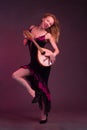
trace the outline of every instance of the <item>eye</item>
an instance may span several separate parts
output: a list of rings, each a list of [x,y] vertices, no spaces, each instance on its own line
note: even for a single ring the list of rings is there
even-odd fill
[[[47,23],[48,22],[50,26],[52,25],[50,21],[50,20],[47,19]]]

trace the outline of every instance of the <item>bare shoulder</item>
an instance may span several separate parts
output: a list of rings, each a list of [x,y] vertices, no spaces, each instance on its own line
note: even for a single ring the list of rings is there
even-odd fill
[[[45,38],[49,40],[52,36],[50,33],[46,33]]]
[[[29,28],[29,30],[32,30],[35,26],[36,25],[31,25]]]
[[[51,40],[53,38],[52,34],[48,33],[45,35],[45,39],[47,40]]]

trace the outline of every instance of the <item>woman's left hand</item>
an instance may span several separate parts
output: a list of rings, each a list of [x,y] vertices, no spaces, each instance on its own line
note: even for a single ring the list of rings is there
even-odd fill
[[[56,58],[54,54],[55,53],[50,53],[52,54],[45,54],[46,57],[49,57],[51,63],[53,64],[55,62]]]
[[[50,56],[50,60],[52,63],[53,64],[55,62],[56,58],[54,55],[54,54],[53,52]]]

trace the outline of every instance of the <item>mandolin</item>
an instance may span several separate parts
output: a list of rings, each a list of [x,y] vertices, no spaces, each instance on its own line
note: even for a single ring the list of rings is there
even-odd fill
[[[40,64],[45,67],[48,67],[52,65],[52,63],[49,56],[47,56],[45,55],[52,54],[52,53],[53,52],[48,49],[40,47],[33,37],[31,33],[27,30],[25,30],[24,32],[23,30],[23,34],[27,37],[26,38],[30,40],[34,43],[38,50],[37,57]]]

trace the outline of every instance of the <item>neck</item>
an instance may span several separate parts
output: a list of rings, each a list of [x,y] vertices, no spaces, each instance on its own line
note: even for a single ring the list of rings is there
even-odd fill
[[[45,30],[41,24],[38,26],[38,29],[43,30]]]

